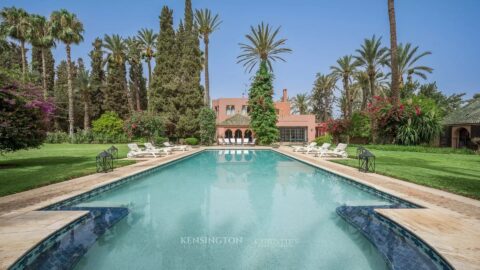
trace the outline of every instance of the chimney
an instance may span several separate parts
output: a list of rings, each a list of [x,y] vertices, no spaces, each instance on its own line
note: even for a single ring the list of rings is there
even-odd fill
[[[283,102],[287,102],[288,100],[288,98],[287,89],[283,89],[282,103]]]

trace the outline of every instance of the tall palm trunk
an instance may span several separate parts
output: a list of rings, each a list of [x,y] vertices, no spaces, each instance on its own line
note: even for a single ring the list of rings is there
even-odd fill
[[[45,52],[45,48],[41,48],[42,66],[42,71],[43,87],[44,93],[43,91],[44,100],[46,101],[48,97],[47,81],[46,66]]]
[[[71,139],[73,139],[74,133],[74,110],[73,89],[73,82],[71,66],[71,49],[70,44],[66,44],[67,60],[67,67],[68,89],[68,113],[69,131],[69,135]]]
[[[343,84],[345,91],[346,103],[345,118],[349,120],[352,114],[352,100],[350,91],[349,86],[348,80],[348,76],[344,76],[343,79]]]
[[[370,96],[370,102],[373,102],[373,98],[377,95],[376,91],[375,82],[376,73],[374,72],[369,72],[369,79],[371,95]],[[371,131],[372,141],[373,143],[377,143],[377,122],[374,116],[371,120]]]
[[[147,58],[148,76],[148,81],[147,98],[147,111],[150,111],[151,109],[151,86],[152,76],[151,63],[151,59],[149,58]]]
[[[27,71],[26,69],[27,67],[26,52],[25,45],[25,41],[21,41],[21,49],[22,67],[22,78],[25,83],[26,79],[26,75]]]
[[[209,106],[210,108],[210,98],[209,79],[209,48],[208,46],[209,42],[208,35],[206,35],[204,39],[205,49],[205,94],[204,99],[205,105]]]
[[[362,101],[361,110],[364,111],[366,110],[368,101],[369,94],[369,90],[368,87],[362,86]]]
[[[399,77],[399,73],[397,49],[396,21],[395,16],[394,0],[388,0],[388,9],[390,28],[391,55],[391,67],[392,73],[391,71],[392,76],[391,87],[391,94],[392,102],[394,106],[398,105],[399,100],[400,96],[399,84],[400,82]]]
[[[86,96],[84,98],[84,130],[87,131],[90,129],[90,101],[88,97],[88,94],[86,94]]]
[[[137,82],[135,94],[136,94],[136,103],[137,111],[141,111],[140,93],[138,92],[140,92],[140,88],[138,82]]]

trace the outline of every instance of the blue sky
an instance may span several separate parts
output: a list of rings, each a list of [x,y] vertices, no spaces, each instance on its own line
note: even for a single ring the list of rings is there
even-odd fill
[[[282,28],[280,36],[288,39],[287,44],[294,52],[286,57],[287,62],[274,64],[275,79],[274,86],[278,98],[282,88],[288,88],[290,96],[297,93],[310,91],[317,72],[327,73],[331,65],[335,64],[337,58],[347,54],[353,54],[365,38],[374,35],[383,36],[384,45],[389,45],[389,35],[387,5],[387,0],[289,0],[264,1],[252,0],[233,1],[209,0],[193,0],[193,8],[208,8],[220,15],[223,22],[219,30],[211,36],[210,53],[211,93],[213,98],[241,96],[248,86],[251,74],[246,73],[241,65],[236,64],[236,56],[241,52],[237,43],[245,41],[244,35],[249,32],[250,25],[255,25],[263,21]],[[451,0],[396,0],[398,42],[409,42],[420,47],[421,51],[430,50],[433,54],[421,60],[421,64],[433,67],[435,71],[429,76],[428,81],[436,81],[439,88],[448,94],[459,92],[466,92],[468,97],[480,91],[480,31],[480,21],[477,16],[480,12],[480,1],[474,0],[455,1]],[[80,1],[68,0],[1,0],[1,6],[12,6],[23,7],[29,12],[48,16],[53,10],[65,8],[77,14],[84,24],[85,30],[85,41],[72,49],[73,58],[82,57],[89,64],[88,53],[91,49],[91,44],[95,37],[116,33],[125,37],[133,35],[142,27],[152,28],[157,31],[159,27],[159,15],[163,4],[173,8],[176,24],[183,16],[184,0],[139,0],[135,1],[119,0],[102,1],[84,0]],[[64,46],[59,45],[54,53],[57,61],[65,58]]]

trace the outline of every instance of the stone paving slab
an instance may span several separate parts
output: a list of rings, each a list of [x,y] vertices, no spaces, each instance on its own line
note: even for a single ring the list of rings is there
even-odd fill
[[[373,173],[362,173],[355,168],[328,161],[328,159],[316,157],[302,153],[295,152],[289,147],[283,146],[274,150],[292,157],[300,159],[310,164],[335,173],[411,202],[426,208],[412,209],[377,209],[376,211],[412,232],[422,239],[452,264],[455,269],[480,269],[480,201],[458,195]]]

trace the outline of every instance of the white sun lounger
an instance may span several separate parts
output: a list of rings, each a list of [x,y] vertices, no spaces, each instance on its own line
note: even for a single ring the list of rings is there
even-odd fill
[[[330,143],[323,143],[322,146],[318,147],[319,146],[315,146],[307,150],[305,153],[308,154],[312,153],[317,155],[328,151],[331,145]]]
[[[130,150],[127,155],[128,158],[143,156],[149,156],[156,157],[161,155],[161,153],[156,151],[148,150],[147,149],[145,150],[140,149],[136,143],[132,143],[127,145]]]
[[[317,144],[316,142],[312,142],[306,146],[292,146],[293,148],[293,152],[306,152],[316,146]]]
[[[235,145],[235,139],[234,138],[230,138],[229,140],[231,145]]]
[[[150,150],[149,151],[162,153],[162,152],[166,154],[172,154],[172,149],[168,148],[169,147],[163,148],[157,148],[151,143],[147,143],[149,142],[145,143],[144,143],[146,150]]]
[[[168,142],[164,142],[163,145],[168,148],[169,148],[173,151],[186,151],[190,148],[189,147],[188,145],[173,145]]]
[[[218,145],[225,145],[225,142],[224,142],[223,138],[218,138]]]
[[[249,139],[248,138],[244,138],[243,141],[243,145],[248,145],[249,143]]]
[[[236,138],[236,144],[238,145],[242,145],[242,139],[240,138]]]
[[[255,145],[256,139],[257,138],[253,138],[252,142],[248,143],[250,145]]]
[[[339,157],[346,158],[348,157],[348,153],[346,151],[348,145],[340,142],[334,150],[328,150],[322,153],[320,153],[320,157],[326,156]]]

